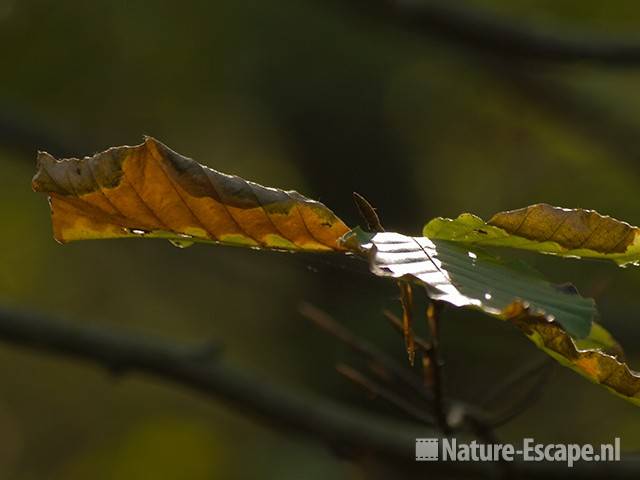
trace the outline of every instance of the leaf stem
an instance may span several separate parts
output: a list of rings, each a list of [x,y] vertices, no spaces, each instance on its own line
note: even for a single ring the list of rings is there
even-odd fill
[[[401,302],[403,310],[402,323],[402,330],[405,342],[405,345],[409,361],[412,367],[414,365],[415,355],[415,345],[412,328],[412,318],[413,296],[412,286],[409,282],[400,280],[398,284],[401,294]]]

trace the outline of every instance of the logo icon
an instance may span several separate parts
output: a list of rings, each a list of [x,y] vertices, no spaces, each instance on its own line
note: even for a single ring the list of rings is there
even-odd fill
[[[438,443],[439,443],[438,439],[428,438],[417,438],[416,441],[415,453],[416,461],[437,461],[439,452]]]

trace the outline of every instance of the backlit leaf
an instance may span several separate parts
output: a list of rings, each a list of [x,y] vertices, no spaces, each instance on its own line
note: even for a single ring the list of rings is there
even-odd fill
[[[591,381],[604,386],[613,393],[635,404],[640,406],[640,373],[631,369],[624,361],[622,350],[605,329],[598,324],[594,322],[591,333],[588,337],[579,341],[570,337],[557,323],[549,322],[543,317],[533,314],[520,303],[515,303],[506,310],[507,317],[527,335],[536,345],[563,365],[570,368]]]
[[[568,292],[534,275],[520,263],[509,263],[481,251],[470,251],[462,246],[449,241],[433,240],[423,237],[409,237],[397,233],[383,232],[371,236],[369,242],[362,245],[362,249],[370,254],[370,271],[379,276],[411,280],[425,286],[431,299],[443,301],[458,307],[470,307],[479,309],[491,315],[504,318],[504,310],[515,301],[525,301],[532,311],[560,324],[570,333],[578,338],[587,337],[597,310],[593,301]]]
[[[141,145],[112,148],[91,157],[57,160],[43,151],[38,154],[38,170],[33,180],[34,190],[49,194],[55,239],[61,242],[88,239],[135,237],[164,238],[183,248],[194,242],[213,242],[232,245],[288,250],[321,251],[344,250],[337,241],[349,228],[325,206],[296,192],[264,187],[236,176],[223,174],[179,154],[153,138],[147,137]]]
[[[471,251],[454,242],[417,237],[409,237],[395,233],[376,233],[365,237],[361,231],[345,237],[346,242],[361,239],[361,249],[369,255],[371,271],[376,275],[409,281],[423,285],[432,299],[446,302],[456,306],[479,309],[499,319],[509,321],[515,325],[540,348],[559,362],[579,373],[593,382],[601,384],[616,394],[640,406],[640,373],[631,370],[624,361],[621,347],[601,325],[593,321],[596,311],[593,300],[584,298],[564,287],[558,287],[534,275],[520,263],[507,263],[498,258],[477,250]]]
[[[592,210],[559,208],[545,204],[537,204],[525,208],[497,213],[487,223],[477,216],[467,213],[462,214],[455,219],[435,218],[424,227],[423,234],[432,239],[440,239],[473,244],[516,248],[569,257],[580,257],[610,259],[621,265],[640,263],[640,229],[627,223],[608,216],[604,216]]]

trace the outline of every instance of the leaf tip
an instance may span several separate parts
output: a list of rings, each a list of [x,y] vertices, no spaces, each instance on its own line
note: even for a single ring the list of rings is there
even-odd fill
[[[46,184],[50,177],[47,171],[47,166],[56,162],[56,159],[50,154],[48,152],[38,150],[36,158],[36,172],[32,178],[31,184],[33,191],[38,192],[47,191]]]

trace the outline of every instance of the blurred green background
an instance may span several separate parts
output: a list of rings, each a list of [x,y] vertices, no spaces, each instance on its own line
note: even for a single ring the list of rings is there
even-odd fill
[[[143,134],[153,135],[179,152],[215,168],[268,185],[294,189],[326,203],[351,226],[359,222],[350,194],[357,190],[377,206],[386,228],[417,235],[427,219],[471,211],[486,218],[495,212],[540,202],[590,208],[640,225],[638,182],[640,175],[640,94],[638,69],[575,65],[516,64],[400,28],[339,1],[307,0],[189,2],[0,0],[0,54],[3,64],[0,97],[0,300],[6,306],[51,313],[77,322],[128,327],[182,341],[212,338],[225,346],[224,359],[268,379],[390,415],[401,415],[368,398],[333,371],[334,362],[352,360],[344,348],[314,329],[297,311],[301,299],[313,302],[402,360],[403,344],[382,318],[381,308],[398,309],[396,288],[350,267],[338,268],[315,258],[202,246],[179,250],[165,242],[128,240],[57,245],[52,238],[47,201],[29,189],[37,148],[58,155],[85,156],[115,145],[139,143]],[[275,478],[364,479],[368,473],[315,443],[268,430],[205,398],[137,377],[114,378],[100,370],[2,345],[0,349],[0,478],[14,480]],[[640,420],[638,409],[558,366],[532,409],[498,431],[499,438],[516,442],[525,436],[543,441],[607,442],[620,435],[624,451],[640,451]],[[448,393],[472,401],[520,364],[542,355],[513,328],[474,312],[450,312],[443,324]],[[535,256],[525,257],[555,281],[574,281],[582,293],[597,299],[604,324],[622,341],[633,365],[640,365],[639,270]],[[587,31],[603,37],[637,34],[640,4],[630,0],[611,5],[596,1],[538,1],[474,0],[468,4],[504,15],[506,19],[557,32]]]

